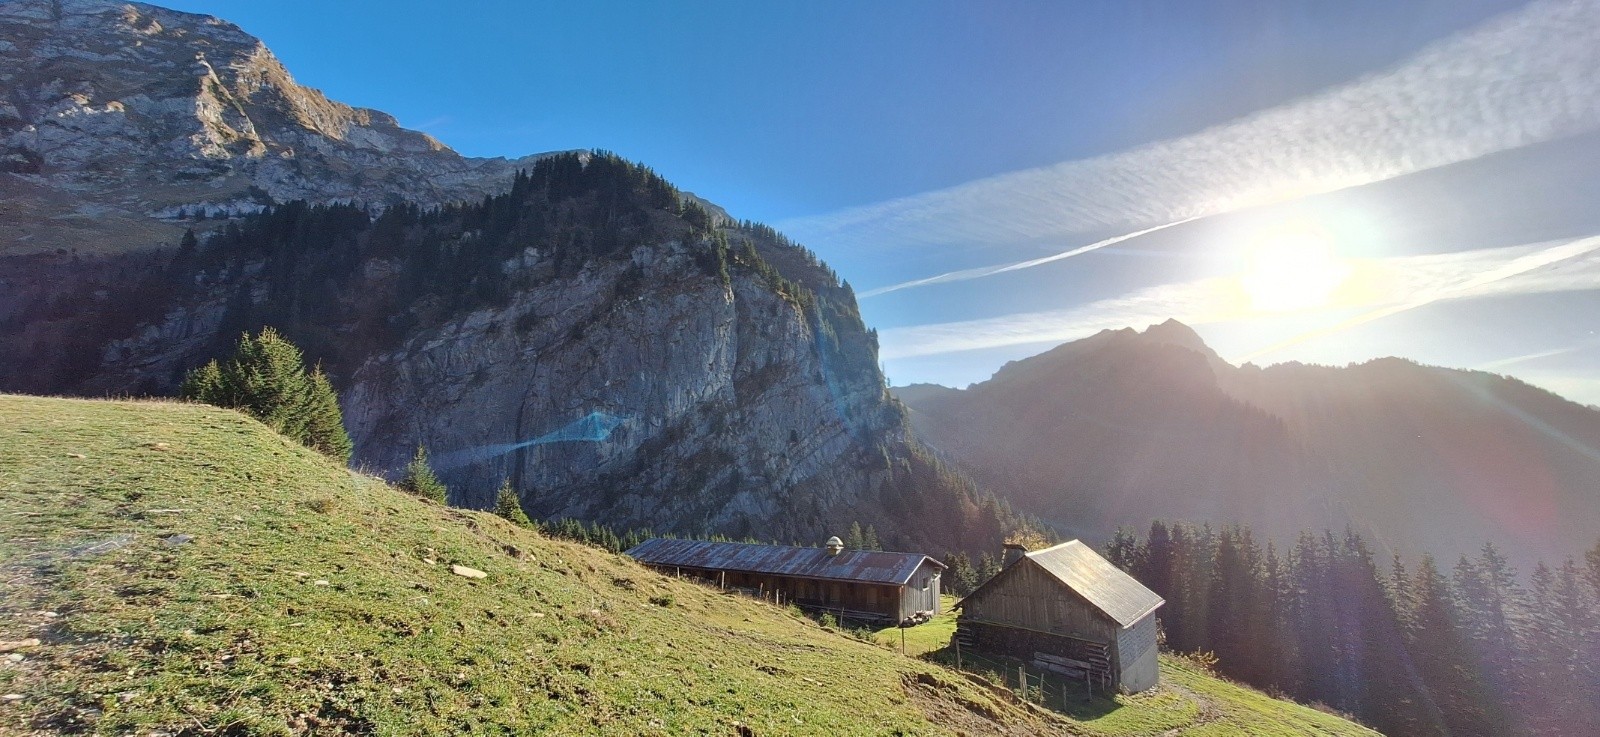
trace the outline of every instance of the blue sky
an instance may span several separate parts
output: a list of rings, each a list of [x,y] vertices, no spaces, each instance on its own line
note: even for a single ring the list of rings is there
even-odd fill
[[[1597,187],[1596,3],[1524,3],[1495,0],[1348,1],[1343,2],[875,3],[483,3],[171,2],[173,8],[219,15],[264,39],[300,81],[345,102],[384,110],[469,155],[514,155],[571,148],[605,148],[645,163],[738,216],[773,222],[819,252],[864,294],[958,272],[939,280],[863,297],[863,314],[884,333],[886,368],[893,380],[960,384],[983,379],[1000,364],[1097,329],[1176,317],[1191,322],[1228,360],[1345,362],[1389,354],[1514,373],[1584,401],[1600,401],[1590,321],[1589,260]],[[1262,310],[1262,294],[1246,293],[1245,308],[1227,300],[1245,262],[1275,248],[1291,255],[1267,274],[1297,291],[1297,270],[1322,269],[1342,275],[1321,301]],[[1286,222],[1315,235],[1334,255],[1310,262],[1303,238],[1282,240]]]

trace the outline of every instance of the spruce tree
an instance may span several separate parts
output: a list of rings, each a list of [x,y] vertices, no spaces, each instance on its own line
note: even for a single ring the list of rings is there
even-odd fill
[[[404,470],[398,485],[403,489],[417,496],[443,504],[448,502],[448,489],[436,476],[429,463],[426,448],[419,444],[413,457]]]
[[[859,550],[864,548],[864,537],[862,529],[859,522],[853,521],[844,541],[844,548],[851,550]]]
[[[876,551],[883,550],[874,526],[869,524],[864,532],[863,537],[862,549],[872,551]]]
[[[271,327],[264,327],[258,335],[242,334],[233,356],[225,362],[212,361],[190,372],[181,386],[180,395],[186,399],[243,411],[283,435],[345,463],[350,459],[351,443],[343,425],[336,394],[320,366],[308,375],[300,350]]]
[[[495,514],[519,526],[526,527],[531,527],[532,523],[522,507],[517,492],[512,488],[510,480],[506,479],[499,488],[494,509]]]
[[[310,376],[306,408],[305,442],[311,447],[343,463],[348,463],[352,450],[352,443],[342,423],[342,416],[336,395],[327,376],[318,364]]]

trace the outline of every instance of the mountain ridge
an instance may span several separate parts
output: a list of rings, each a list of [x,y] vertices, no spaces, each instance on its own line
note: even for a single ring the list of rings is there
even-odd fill
[[[14,202],[13,215],[0,218],[0,253],[48,252],[60,248],[97,251],[96,236],[113,235],[113,249],[133,249],[175,244],[194,216],[228,216],[258,211],[270,203],[287,201],[439,204],[482,197],[508,188],[512,175],[547,154],[515,158],[465,158],[425,133],[405,129],[388,113],[342,104],[297,83],[262,41],[223,19],[144,4],[89,0],[14,0],[0,6],[0,82],[9,92],[0,102],[0,192]]]
[[[1508,376],[1420,365],[1407,359],[1385,358],[1339,367],[1298,364],[1234,366],[1193,347],[1192,330],[1169,322],[1145,331],[1106,331],[1013,363],[967,389],[919,390],[903,396],[918,434],[1020,507],[1090,539],[1105,540],[1118,524],[1142,529],[1154,518],[1248,524],[1280,540],[1305,529],[1354,527],[1396,551],[1434,553],[1450,560],[1489,541],[1510,550],[1521,563],[1561,558],[1594,543],[1584,539],[1600,521],[1600,454],[1600,413]]]

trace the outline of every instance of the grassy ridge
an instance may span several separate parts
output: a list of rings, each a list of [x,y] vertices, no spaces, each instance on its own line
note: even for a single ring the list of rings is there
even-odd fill
[[[593,548],[544,538],[483,513],[449,509],[409,497],[370,477],[350,473],[237,413],[195,405],[0,397],[0,641],[43,640],[0,664],[0,734],[60,733],[281,734],[351,731],[379,734],[512,734],[542,730],[556,734],[938,734],[1158,734],[1202,701],[1230,710],[1231,699],[1164,690],[1179,707],[1146,707],[1140,697],[1085,722],[1034,709],[941,667],[827,631],[780,609],[667,578]],[[453,564],[487,572],[482,580],[455,575]],[[1369,734],[1342,721],[1324,734]],[[1206,688],[1244,691],[1197,675]],[[1269,712],[1283,705],[1260,696]],[[1177,727],[1216,723],[1193,718]]]

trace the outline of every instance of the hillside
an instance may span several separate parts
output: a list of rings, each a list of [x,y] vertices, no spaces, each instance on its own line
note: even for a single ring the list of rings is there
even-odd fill
[[[1372,733],[1318,712],[1278,702],[1168,662],[1170,687],[1137,697],[1102,702],[1079,721],[1031,708],[939,666],[833,633],[775,607],[673,580],[593,548],[547,539],[486,514],[439,507],[328,463],[238,414],[196,405],[0,397],[0,569],[8,583],[0,600],[0,640],[42,639],[0,667],[0,724],[18,725],[15,734],[112,733],[151,730],[185,734],[289,734],[360,731],[390,734],[548,730],[553,733],[654,734],[697,732],[755,734],[1070,734],[1131,735],[1227,733],[1357,735]],[[487,572],[481,580],[451,574],[454,564]]]
[[[1143,531],[1153,518],[1247,524],[1280,540],[1304,530],[1352,527],[1392,551],[1433,553],[1448,561],[1492,541],[1525,567],[1537,559],[1557,560],[1592,546],[1600,523],[1600,413],[1506,376],[1425,366],[1395,358],[1338,368],[1295,364],[1235,367],[1221,360],[1187,327],[1171,320],[1143,331],[1107,331],[1007,365],[986,381],[962,390],[920,387],[901,393],[920,436],[958,461],[964,469],[1017,504],[1079,536],[1104,542],[1119,524]]]
[[[1019,521],[939,463],[914,439],[879,370],[876,333],[862,323],[851,288],[813,254],[765,226],[737,222],[643,166],[602,152],[568,152],[514,161],[465,159],[379,112],[350,107],[297,84],[261,41],[221,19],[105,0],[25,1],[0,5],[0,75],[15,91],[0,108],[0,194],[11,204],[0,221],[0,391],[89,396],[171,396],[185,373],[226,351],[240,333],[272,325],[323,364],[340,396],[360,467],[391,475],[425,444],[461,507],[486,508],[501,482],[509,479],[533,514],[676,532],[792,540],[822,539],[856,522],[875,526],[886,543],[935,549],[987,550]],[[604,433],[570,432],[587,421]]]

